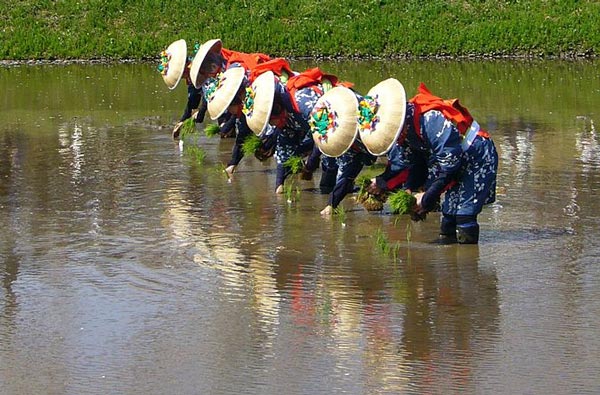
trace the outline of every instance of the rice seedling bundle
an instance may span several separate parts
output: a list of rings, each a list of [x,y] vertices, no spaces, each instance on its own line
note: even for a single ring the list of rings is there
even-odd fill
[[[300,173],[304,166],[304,164],[302,158],[298,156],[293,156],[284,162],[284,166],[290,170],[292,174],[296,174]]]
[[[414,207],[416,204],[416,198],[411,194],[403,190],[400,190],[389,195],[388,200],[390,207],[392,213],[397,214],[408,214],[412,212]]]
[[[212,137],[219,134],[220,133],[220,129],[218,125],[213,123],[214,124],[209,124],[205,127],[204,131],[206,136],[208,137]]]
[[[257,136],[253,134],[250,134],[244,141],[242,145],[242,152],[246,155],[254,155],[254,154],[262,144],[261,139]]]
[[[183,123],[181,127],[180,134],[180,138],[182,139],[186,137],[187,136],[194,134],[196,131],[195,123],[195,119],[192,117],[187,119],[183,122]]]

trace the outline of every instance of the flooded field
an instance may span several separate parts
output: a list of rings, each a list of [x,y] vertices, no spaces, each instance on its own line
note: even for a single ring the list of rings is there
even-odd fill
[[[411,97],[421,80],[438,96],[459,97],[492,136],[500,156],[497,203],[486,207],[480,217],[480,245],[439,245],[432,242],[438,236],[439,214],[430,214],[425,222],[414,223],[404,216],[367,212],[349,196],[344,201],[345,217],[322,218],[319,214],[328,197],[315,192],[320,174],[311,181],[297,181],[299,192],[292,201],[274,194],[275,164],[246,157],[230,182],[223,171],[234,139],[206,138],[201,131],[210,121],[197,125],[205,161],[199,162],[171,137],[171,129],[185,107],[185,86],[169,91],[151,64],[121,65],[21,66],[0,68],[0,394],[464,394],[599,394],[600,388],[600,145],[596,123],[600,121],[600,78],[598,62],[518,62],[502,61],[452,62],[396,62],[322,63],[318,66],[356,84],[361,93],[387,77],[398,77]],[[299,71],[316,64],[304,61],[291,63]]]

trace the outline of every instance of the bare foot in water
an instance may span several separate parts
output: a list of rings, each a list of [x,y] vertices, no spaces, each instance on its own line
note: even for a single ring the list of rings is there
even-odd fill
[[[231,178],[235,170],[236,166],[234,165],[229,165],[225,170],[226,173],[229,178]]]
[[[331,216],[333,211],[333,209],[331,205],[326,206],[320,213],[323,216]]]

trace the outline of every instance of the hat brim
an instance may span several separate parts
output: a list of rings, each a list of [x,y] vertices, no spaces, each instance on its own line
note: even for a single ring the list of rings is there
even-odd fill
[[[180,39],[170,44],[165,51],[169,57],[167,73],[162,75],[164,82],[169,88],[171,90],[175,89],[182,77],[186,66],[187,58],[187,46],[184,39]]]
[[[203,81],[200,81],[200,71],[202,64],[206,58],[209,53],[220,53],[222,49],[222,43],[220,39],[213,39],[207,41],[201,45],[199,49],[191,63],[190,70],[190,78],[194,86],[199,89]]]
[[[247,124],[254,133],[259,136],[264,132],[270,119],[275,95],[275,74],[271,71],[267,71],[258,76],[251,85],[251,91],[254,95],[253,101],[253,105],[251,109],[245,107],[244,110],[246,117]]]
[[[215,120],[221,116],[228,108],[238,92],[241,86],[245,76],[245,69],[242,67],[232,67],[224,72],[223,74],[217,77],[219,80],[217,89],[214,92],[211,97],[207,97],[207,109],[212,120]]]
[[[327,128],[317,128],[313,122],[310,122],[313,140],[319,149],[324,155],[332,157],[338,157],[345,153],[352,145],[358,133],[358,119],[357,115],[358,103],[358,99],[355,93],[351,89],[341,86],[337,86],[328,91],[318,99],[311,113],[310,117],[311,121],[325,114],[328,120]]]
[[[378,118],[374,125],[359,125],[359,131],[361,140],[370,153],[376,156],[380,156],[386,154],[393,146],[396,142],[403,128],[405,122],[406,108],[406,93],[404,87],[397,79],[389,78],[379,83],[369,90],[367,96],[375,100],[377,104],[377,109],[375,115]]]

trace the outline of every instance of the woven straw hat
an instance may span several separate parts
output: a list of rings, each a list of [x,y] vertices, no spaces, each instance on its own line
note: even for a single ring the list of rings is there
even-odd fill
[[[275,95],[275,74],[271,71],[267,71],[258,76],[247,90],[243,111],[246,116],[246,120],[249,127],[255,134],[260,136],[266,128],[270,118]]]
[[[365,146],[370,153],[377,156],[386,154],[392,147],[395,143],[404,125],[406,110],[406,95],[404,87],[397,79],[389,78],[379,83],[369,90],[368,94],[359,103],[359,129],[360,137]]]
[[[200,81],[199,75],[202,64],[209,53],[215,53],[220,54],[222,47],[222,43],[220,39],[213,39],[207,41],[201,45],[193,59],[191,63],[190,70],[190,77],[193,84],[198,90],[204,81]]]
[[[179,82],[185,69],[187,60],[187,46],[184,39],[180,39],[170,44],[167,49],[161,52],[161,62],[157,68],[161,74],[165,83],[171,90],[175,88]]]
[[[208,83],[204,91],[204,95],[207,102],[207,109],[212,120],[214,120],[221,116],[228,108],[232,102],[241,87],[245,77],[245,69],[242,67],[233,67],[217,75],[217,77],[209,79]]]
[[[341,86],[337,86],[328,91],[319,98],[310,114],[309,123],[314,141],[322,153],[331,157],[338,157],[347,151],[353,143],[358,133],[358,120],[357,115],[358,103],[358,99],[356,95],[351,89]]]

